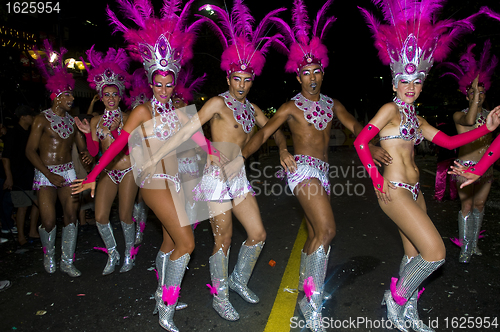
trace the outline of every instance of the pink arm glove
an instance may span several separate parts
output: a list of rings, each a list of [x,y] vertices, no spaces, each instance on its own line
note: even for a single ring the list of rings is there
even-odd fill
[[[432,140],[432,142],[438,145],[447,149],[451,150],[469,143],[489,133],[490,133],[485,124],[475,129],[464,133],[452,136],[447,135],[441,131],[436,134]]]
[[[488,168],[492,166],[495,161],[500,157],[500,136],[498,136],[493,142],[487,150],[479,162],[475,165],[468,168],[465,172],[469,172],[480,176],[484,174]]]
[[[116,130],[111,131],[111,133],[114,139],[116,140],[119,135],[118,130],[114,129]],[[125,155],[129,155],[129,150],[127,145],[124,150]]]
[[[383,191],[384,179],[380,173],[379,173],[369,149],[368,145],[369,141],[375,137],[380,130],[374,124],[369,124],[363,128],[363,129],[357,137],[354,143],[355,148],[362,163],[363,164],[372,180],[374,187],[382,193],[384,193]]]
[[[118,137],[109,147],[106,151],[102,156],[99,161],[90,173],[82,183],[84,184],[87,183],[95,182],[97,177],[104,169],[124,148],[127,145],[130,134],[122,129],[121,133]]]
[[[94,157],[98,154],[99,150],[99,142],[92,139],[92,137],[91,133],[85,133],[87,148],[90,154]]]
[[[194,133],[191,138],[197,145],[199,145],[202,150],[204,150],[207,154],[212,155],[218,157],[220,163],[220,151],[216,150],[212,145],[210,141],[199,132]]]

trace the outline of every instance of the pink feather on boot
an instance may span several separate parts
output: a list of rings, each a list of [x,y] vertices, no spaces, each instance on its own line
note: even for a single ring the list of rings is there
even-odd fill
[[[217,290],[220,285],[219,281],[218,283],[217,281],[214,286],[213,286],[209,284],[205,284],[208,286],[210,290],[210,294],[213,295],[218,295],[218,290]]]
[[[391,283],[390,288],[392,296],[394,300],[397,304],[402,306],[406,304],[407,301],[408,300],[403,297],[397,294],[396,290],[396,286],[398,281],[398,278],[391,278]]]
[[[315,290],[315,287],[312,275],[304,280],[303,288],[306,296],[309,301],[311,300],[311,297]]]
[[[167,288],[165,285],[162,285],[163,292],[162,295],[162,300],[168,305],[173,305],[176,303],[179,296],[180,290],[180,286],[171,286]]]
[[[107,248],[101,247],[94,247],[93,249],[105,252],[107,255],[108,253],[108,252]]]

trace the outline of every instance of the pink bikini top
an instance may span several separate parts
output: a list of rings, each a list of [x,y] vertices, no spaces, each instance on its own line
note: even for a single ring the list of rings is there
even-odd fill
[[[406,141],[414,141],[414,145],[420,144],[424,138],[422,131],[419,127],[419,123],[417,118],[415,109],[414,105],[408,104],[395,97],[393,101],[397,104],[399,109],[401,120],[399,128],[400,134],[398,135],[381,136],[380,140],[398,139],[402,139]]]

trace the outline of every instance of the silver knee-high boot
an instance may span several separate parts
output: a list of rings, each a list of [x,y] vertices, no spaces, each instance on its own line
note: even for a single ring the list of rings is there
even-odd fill
[[[124,261],[122,266],[120,270],[120,273],[128,272],[133,268],[135,259],[135,254],[136,254],[134,246],[135,240],[135,223],[127,224],[121,220],[122,229],[124,234],[125,244]]]
[[[387,305],[387,317],[395,326],[399,330],[404,332],[408,331],[408,324],[405,323],[407,319],[404,315],[408,313],[406,308],[409,300],[422,282],[431,274],[444,263],[444,260],[430,262],[423,259],[421,255],[418,255],[410,260],[410,262],[404,267],[399,279],[393,278],[392,277],[390,290],[385,292],[384,299],[382,303]]]
[[[434,332],[434,330],[423,323],[419,316],[418,312],[417,303],[419,295],[418,287],[412,294],[408,300],[405,306],[403,314],[404,317],[407,322],[410,321],[412,329],[417,332]],[[401,276],[403,272],[404,267],[411,261],[413,257],[409,257],[405,255],[402,260],[400,266],[399,275]],[[405,327],[410,325],[408,322]]]
[[[459,263],[469,263],[472,253],[472,243],[474,231],[474,223],[473,218],[470,212],[464,217],[459,210],[458,217],[459,238],[461,241],[461,249],[459,257]]]
[[[302,249],[301,251],[301,258],[299,272],[299,280],[298,289],[299,291],[303,291],[303,285],[305,278],[305,271],[307,255]]]
[[[163,292],[161,301],[158,306],[159,320],[159,324],[165,329],[171,332],[180,332],[173,322],[173,318],[180,290],[180,286],[187,266],[191,256],[187,253],[173,261],[169,260],[164,271],[164,277],[165,283],[162,287]]]
[[[473,227],[472,246],[472,253],[476,255],[481,256],[482,254],[481,250],[478,248],[477,243],[478,245],[478,240],[481,230],[484,215],[485,211],[485,206],[481,212],[477,209],[475,208],[473,209],[471,217],[473,217],[474,221]]]
[[[234,269],[229,278],[229,282],[228,282],[230,289],[236,292],[246,301],[250,303],[259,303],[259,298],[255,293],[249,289],[247,285],[256,263],[259,256],[265,243],[262,241],[252,246],[246,246],[243,242],[238,255],[238,260]]]
[[[116,242],[113,234],[113,230],[110,221],[106,224],[102,224],[98,222],[96,222],[97,227],[103,241],[107,250],[108,257],[106,265],[101,275],[108,275],[114,272],[115,266],[119,264],[120,256],[116,248]]]
[[[135,239],[135,245],[137,245],[141,243],[143,239],[143,233],[146,225],[147,217],[149,209],[145,203],[146,202],[139,202],[141,203],[136,203],[134,204],[133,213],[133,219],[135,223],[136,228]]]
[[[55,247],[56,233],[57,225],[49,232],[48,232],[40,225],[38,229],[39,230],[40,238],[43,247],[44,257],[44,266],[45,270],[49,273],[53,273],[56,271],[55,252]]]
[[[326,254],[323,245],[320,245],[318,249],[306,258],[305,279],[304,283],[308,283],[308,287],[304,286],[305,295],[299,303],[299,307],[306,320],[306,323],[310,330],[314,332],[321,332],[325,331],[322,324],[322,316],[323,290],[330,251],[330,246]]]
[[[165,283],[164,278],[165,276],[164,272],[167,264],[168,264],[169,258],[173,250],[167,253],[165,253],[160,250],[157,254],[156,261],[156,270],[157,274],[158,286],[155,292],[154,296],[156,303],[155,308],[153,312],[153,316],[158,313],[158,308],[159,304],[162,300],[162,287]],[[188,304],[178,301],[176,306],[176,310],[181,310],[187,308]]]
[[[228,258],[230,250],[229,248],[226,257],[221,247],[216,253],[209,258],[210,272],[212,285],[211,292],[213,295],[213,307],[222,318],[231,321],[235,321],[239,319],[239,315],[232,305],[229,300],[228,275]]]
[[[73,260],[76,247],[77,235],[78,228],[75,224],[71,223],[62,229],[62,242],[61,246],[62,252],[61,256],[60,267],[61,271],[67,273],[71,277],[80,277],[81,273],[73,264]]]

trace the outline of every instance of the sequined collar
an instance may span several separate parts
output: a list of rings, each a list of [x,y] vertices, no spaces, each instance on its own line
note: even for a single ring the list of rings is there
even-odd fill
[[[334,103],[332,99],[320,93],[320,97],[319,101],[312,101],[306,98],[300,93],[291,99],[295,101],[295,106],[304,112],[304,118],[310,123],[314,125],[317,130],[324,130],[332,119],[334,114],[333,109]]]
[[[66,139],[74,132],[74,121],[73,117],[66,112],[66,115],[63,117],[61,117],[56,114],[50,108],[43,112],[45,117],[51,124],[51,129],[55,131],[61,138]]]
[[[154,96],[151,100],[151,104],[153,109],[153,114],[152,114],[154,126],[154,135],[157,139],[162,140],[166,140],[179,130],[181,126],[179,119],[175,111],[175,108],[170,99],[167,104],[160,103]],[[157,125],[156,120],[157,116],[154,114],[156,113],[160,119],[160,123]]]
[[[488,114],[488,111],[483,108],[482,109],[482,110],[477,112],[475,124],[474,124],[476,128],[481,126],[485,124],[487,120],[487,117],[484,116],[484,114]],[[469,108],[462,110],[466,115],[468,113],[469,109]]]
[[[400,138],[407,140],[414,140],[414,144],[417,145],[421,143],[424,138],[418,120],[414,104],[408,104],[401,100],[396,96],[393,100],[398,106],[400,113],[405,114],[401,116],[400,131]],[[406,118],[406,121],[403,119]]]
[[[219,96],[223,97],[225,103],[227,107],[233,111],[233,116],[236,121],[241,125],[245,133],[249,133],[253,128],[255,124],[255,111],[253,107],[249,101],[245,99],[245,103],[242,103],[234,98],[227,90],[226,92],[219,95]]]

